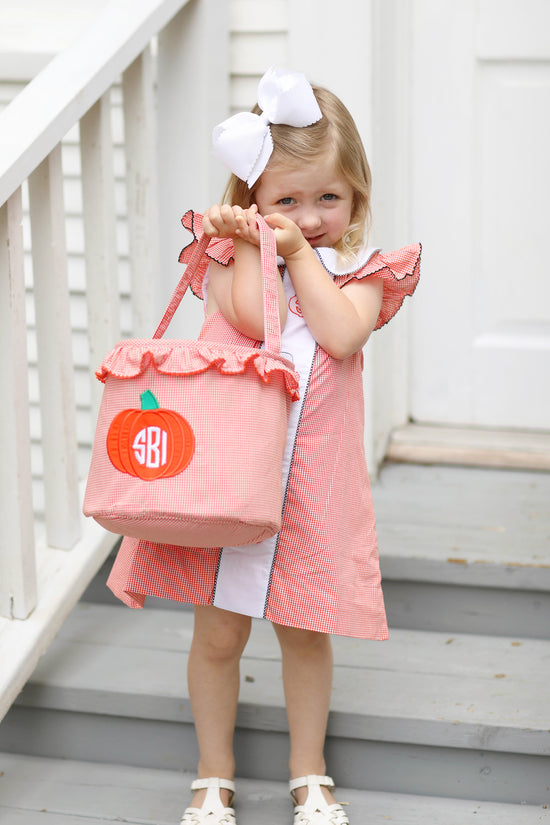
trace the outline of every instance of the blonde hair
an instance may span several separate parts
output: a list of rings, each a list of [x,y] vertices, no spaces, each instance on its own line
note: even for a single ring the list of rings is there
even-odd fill
[[[350,224],[343,237],[333,247],[345,258],[353,256],[365,242],[371,219],[371,173],[362,142],[354,120],[348,110],[336,95],[324,88],[313,86],[313,90],[323,116],[318,122],[306,127],[294,127],[282,124],[271,124],[274,149],[267,168],[303,165],[329,152],[334,158],[337,168],[352,188],[353,200]],[[261,178],[250,190],[246,182],[232,174],[224,194],[224,202],[247,208],[255,202],[255,194]],[[262,110],[256,105],[252,111],[258,114]]]

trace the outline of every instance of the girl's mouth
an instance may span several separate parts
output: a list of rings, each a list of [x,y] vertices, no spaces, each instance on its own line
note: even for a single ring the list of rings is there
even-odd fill
[[[322,240],[323,236],[322,234],[314,237],[306,237],[306,239],[311,246],[315,246],[317,244]]]

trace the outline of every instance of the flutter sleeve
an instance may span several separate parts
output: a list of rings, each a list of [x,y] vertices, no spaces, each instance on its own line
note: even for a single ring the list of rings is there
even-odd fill
[[[192,292],[198,297],[203,299],[202,284],[211,259],[225,266],[229,266],[234,260],[234,248],[232,240],[228,238],[218,239],[214,238],[210,242],[205,255],[199,265],[190,285]],[[202,224],[202,214],[188,210],[181,219],[183,226],[193,234],[193,240],[180,252],[179,263],[187,264],[192,256],[195,246],[203,235]]]
[[[415,244],[390,252],[376,252],[361,269],[355,272],[336,276],[335,281],[340,288],[353,279],[360,280],[367,277],[382,278],[384,286],[382,306],[374,329],[378,329],[390,321],[400,308],[406,296],[412,295],[417,285],[420,273],[421,244]]]

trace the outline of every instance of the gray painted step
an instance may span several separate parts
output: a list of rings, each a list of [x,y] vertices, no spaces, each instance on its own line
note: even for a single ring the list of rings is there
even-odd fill
[[[27,757],[0,754],[0,825],[110,825],[115,821],[145,825],[176,825],[188,799],[188,787],[192,777],[178,772],[128,767],[124,766]],[[348,802],[351,825],[384,825],[390,821],[394,825],[492,825],[537,825],[550,822],[550,810],[541,806],[517,805],[339,789],[336,794],[339,800]],[[280,825],[291,820],[291,807],[286,783],[237,779],[237,795],[235,804],[239,825]]]
[[[386,576],[444,583],[542,591],[550,592],[550,473],[497,470],[493,469],[389,464],[383,468],[373,491],[381,549]]]
[[[392,626],[420,629],[550,638],[550,473],[457,467],[388,464],[384,467],[373,491],[379,538],[382,572],[389,619]]]
[[[549,708],[550,642],[515,637],[511,639],[396,630],[388,643],[367,642],[339,637],[334,640],[336,668],[326,757],[337,782],[356,788],[513,802],[550,802],[550,714]],[[192,632],[192,612],[130,609],[81,603],[74,611],[0,728],[0,749],[14,752],[125,763],[149,767],[194,770],[197,754],[186,688],[186,656]],[[284,779],[287,756],[287,726],[283,699],[278,646],[270,624],[257,621],[243,658],[241,696],[236,743],[240,773],[248,777]]]

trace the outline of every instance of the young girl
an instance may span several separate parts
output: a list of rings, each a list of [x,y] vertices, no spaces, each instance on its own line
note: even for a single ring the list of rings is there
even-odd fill
[[[187,212],[182,222],[196,237],[180,258],[185,263],[202,231],[212,238],[206,261],[192,287],[205,300],[206,318],[200,338],[246,344],[263,341],[263,317],[257,213],[274,229],[280,263],[279,298],[283,352],[291,357],[300,376],[300,400],[293,403],[283,470],[284,498],[282,528],[277,536],[248,548],[229,547],[196,552],[125,538],[109,580],[112,591],[130,606],[142,608],[147,594],[195,604],[194,635],[189,658],[189,690],[200,754],[194,799],[181,820],[186,825],[234,823],[233,799],[235,766],[233,740],[239,690],[239,662],[250,633],[252,616],[271,620],[281,647],[284,688],[290,736],[289,766],[296,825],[347,825],[349,819],[334,799],[323,756],[333,670],[330,633],[381,640],[388,636],[380,578],[375,525],[363,444],[362,348],[372,331],[386,323],[415,288],[419,274],[420,247],[416,245],[386,255],[364,245],[370,214],[370,171],[356,126],[342,102],[327,90],[310,86],[303,75],[271,69],[261,80],[255,112],[238,114],[214,129],[214,151],[233,171],[224,204],[210,207],[203,217]]]

